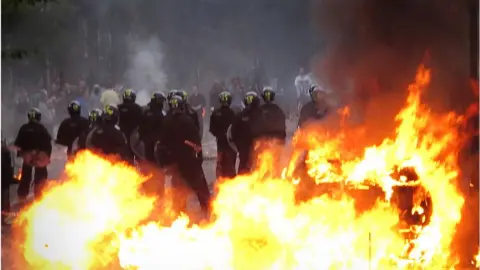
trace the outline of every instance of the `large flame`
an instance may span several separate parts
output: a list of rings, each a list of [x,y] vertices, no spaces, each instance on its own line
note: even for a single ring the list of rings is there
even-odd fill
[[[480,267],[480,250],[479,250],[473,261],[473,263],[477,269],[478,268]]]
[[[297,132],[294,141],[294,152],[281,177],[272,168],[279,152],[267,150],[259,155],[258,169],[251,174],[224,181],[218,187],[218,194],[213,203],[213,219],[202,225],[193,225],[185,215],[168,224],[161,221],[144,223],[153,209],[154,199],[141,194],[139,188],[145,179],[131,167],[105,160],[88,152],[81,153],[67,167],[67,181],[50,189],[43,198],[22,213],[18,226],[24,229],[23,256],[32,269],[99,269],[114,265],[126,269],[156,270],[161,269],[313,269],[432,269],[453,268],[458,262],[450,250],[456,226],[459,222],[464,201],[456,187],[458,173],[457,158],[460,141],[457,126],[464,119],[454,114],[435,116],[420,101],[421,93],[429,85],[430,71],[421,65],[414,82],[409,86],[406,105],[395,118],[399,122],[395,138],[386,140],[378,146],[369,147],[355,158],[355,151],[350,149],[352,133],[341,127],[338,132],[319,132],[318,128]],[[374,193],[361,193],[377,189],[382,196],[373,197],[371,205],[362,208],[357,205],[358,193],[363,200]],[[305,146],[308,151],[306,158],[306,173],[299,177],[295,172]],[[299,202],[297,195],[304,183],[313,195]],[[401,204],[403,194],[411,194],[411,205],[407,207]]]

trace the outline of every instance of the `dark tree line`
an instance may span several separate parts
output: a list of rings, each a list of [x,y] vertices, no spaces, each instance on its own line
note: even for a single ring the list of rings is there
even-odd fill
[[[189,81],[201,70],[201,75],[209,73],[219,77],[246,72],[256,59],[260,59],[274,76],[292,75],[300,65],[306,65],[315,48],[315,41],[311,32],[310,0],[291,1],[285,0],[207,1],[203,0],[104,0],[3,0],[2,5],[2,57],[4,78],[11,78],[37,81],[41,73],[43,85],[59,77],[73,81],[82,76],[94,76],[96,80],[121,80],[129,63],[128,40],[156,37],[161,41],[169,80],[173,84]]]

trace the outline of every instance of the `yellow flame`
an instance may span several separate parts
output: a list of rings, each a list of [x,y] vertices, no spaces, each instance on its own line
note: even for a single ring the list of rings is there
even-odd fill
[[[218,185],[218,193],[212,204],[214,218],[202,225],[192,225],[187,216],[180,216],[172,223],[166,223],[160,216],[157,221],[145,224],[143,220],[152,212],[153,199],[141,194],[138,190],[145,178],[131,168],[122,164],[113,163],[87,152],[82,153],[67,167],[68,181],[49,190],[44,197],[24,212],[18,225],[26,231],[23,254],[31,269],[97,269],[115,265],[119,268],[145,270],[156,269],[313,269],[433,269],[454,268],[457,260],[450,249],[456,226],[460,221],[464,200],[456,188],[458,170],[457,157],[460,141],[456,126],[464,119],[454,114],[436,116],[421,104],[421,94],[430,82],[430,71],[421,65],[414,82],[409,86],[406,105],[397,116],[398,126],[395,137],[386,139],[380,145],[368,147],[359,156],[347,145],[355,143],[354,134],[342,124],[339,132],[322,130],[318,127],[298,131],[293,140],[294,149],[287,165],[279,169],[278,151],[262,147],[257,162],[257,169],[251,174],[224,181]],[[297,196],[305,190],[312,195],[299,201]],[[305,173],[298,173],[305,159]],[[338,112],[347,117],[348,108]]]
[[[479,268],[480,266],[480,248],[477,254],[474,259],[474,264],[476,268]]]

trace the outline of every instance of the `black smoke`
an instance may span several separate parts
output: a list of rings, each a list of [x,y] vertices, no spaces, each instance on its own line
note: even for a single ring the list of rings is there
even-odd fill
[[[444,109],[462,110],[471,100],[472,96],[468,86],[470,58],[469,47],[469,7],[467,1],[443,0],[359,0],[353,1],[319,0],[314,2],[314,15],[317,34],[325,37],[326,49],[321,52],[315,64],[319,73],[325,73],[334,87],[341,89],[346,89],[345,78],[353,79],[357,85],[363,80],[374,77],[379,80],[382,91],[404,91],[406,84],[412,80],[417,66],[423,61],[432,69],[432,80],[431,89],[427,98]]]

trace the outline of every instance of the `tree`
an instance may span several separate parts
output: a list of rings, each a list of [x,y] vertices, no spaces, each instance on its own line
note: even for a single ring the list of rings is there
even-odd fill
[[[72,2],[64,0],[6,0],[2,2],[2,61],[4,65],[9,71],[22,76],[15,76],[33,83],[37,83],[39,75],[44,75],[44,81],[48,82],[52,72],[50,69],[54,70],[61,66],[64,62],[64,48],[70,48],[74,47],[76,40],[76,9]]]

